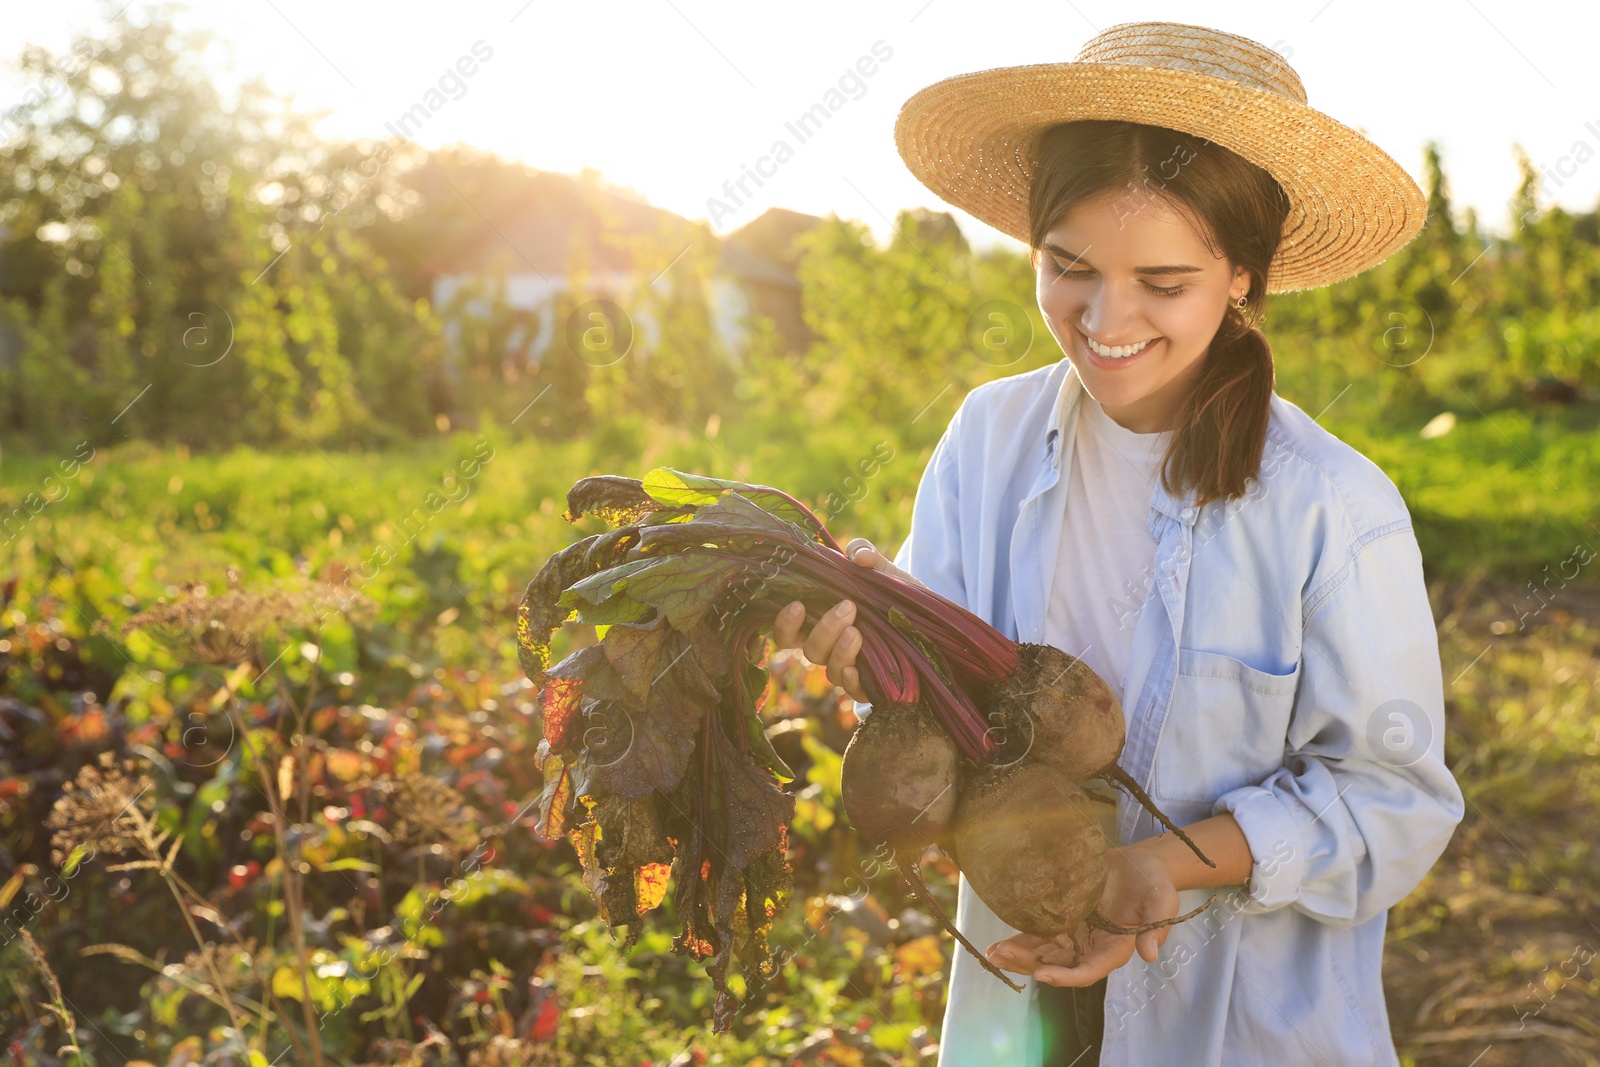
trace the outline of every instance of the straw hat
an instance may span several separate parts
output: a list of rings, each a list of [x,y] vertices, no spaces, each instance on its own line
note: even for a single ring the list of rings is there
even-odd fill
[[[1366,137],[1308,106],[1300,77],[1278,53],[1252,40],[1203,27],[1161,21],[1116,25],[1088,40],[1075,61],[991,69],[948,78],[920,90],[902,106],[895,127],[896,146],[912,173],[945,201],[1025,243],[1029,240],[1028,205],[1036,135],[1055,124],[1082,119],[1117,119],[1172,128],[1214,141],[1268,171],[1285,190],[1291,203],[1278,252],[1270,265],[1267,292],[1309,289],[1343,280],[1376,265],[1415,236],[1427,219],[1426,197],[1405,170]]]

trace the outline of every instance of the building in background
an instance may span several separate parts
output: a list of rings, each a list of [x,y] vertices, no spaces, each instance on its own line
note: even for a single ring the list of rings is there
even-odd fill
[[[431,282],[434,307],[448,309],[464,289],[475,287],[489,293],[491,280],[503,274],[506,305],[525,314],[526,330],[508,340],[506,358],[537,364],[562,340],[559,325],[550,312],[560,294],[570,291],[574,273],[586,274],[585,298],[626,301],[627,295],[671,267],[670,255],[657,262],[638,262],[634,247],[659,248],[664,237],[668,246],[686,248],[697,224],[628,193],[587,179],[553,172],[536,172],[523,206],[497,219],[484,218],[482,227],[440,265]],[[775,208],[719,241],[718,263],[709,278],[705,297],[716,333],[735,362],[743,357],[751,314],[771,319],[787,352],[802,352],[812,338],[802,319],[796,238],[821,221],[817,217]],[[641,312],[634,324],[649,344],[657,339],[658,326]],[[461,300],[462,312],[487,311],[488,297],[477,296]],[[448,318],[444,327],[454,340],[456,333]]]

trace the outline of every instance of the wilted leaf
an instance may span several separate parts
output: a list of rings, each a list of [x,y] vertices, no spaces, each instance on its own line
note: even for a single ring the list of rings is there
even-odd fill
[[[554,840],[560,837],[566,822],[567,809],[572,797],[571,773],[567,758],[557,753],[550,753],[545,757],[542,767],[545,778],[544,787],[538,802],[540,815],[535,827],[535,833],[548,840]]]
[[[543,727],[543,736],[554,750],[566,749],[566,731],[572,716],[578,708],[581,698],[582,683],[576,679],[551,678],[538,694]]]
[[[638,798],[601,797],[597,800],[591,810],[602,831],[597,857],[599,863],[608,868],[636,868],[652,864],[670,864],[674,857],[674,850],[669,842],[659,808],[660,796],[654,794]]]
[[[637,869],[635,873],[635,895],[637,899],[638,910],[642,914],[658,906],[664,898],[671,871],[671,863],[652,863]]]
[[[754,716],[746,716],[745,721],[747,736],[751,754],[758,764],[775,775],[782,782],[792,781],[795,777],[794,773],[776,752],[765,733],[765,728],[761,720]]]
[[[600,475],[579,479],[568,492],[565,518],[570,522],[575,522],[585,514],[596,514],[613,527],[632,524],[663,506],[645,492],[639,480],[615,475]]]
[[[637,626],[621,625],[607,631],[608,637],[602,642],[608,662],[614,667],[629,690],[642,702],[646,700],[651,685],[660,673],[663,666],[661,653],[671,633],[659,620],[653,626]]]
[[[586,743],[587,724],[580,733],[574,714],[588,716],[587,708],[593,708],[597,702],[614,702],[630,711],[639,702],[610,663],[605,647],[601,643],[577,650],[541,674],[542,687],[535,696],[543,717],[544,735],[552,750],[571,753]]]
[[[551,635],[571,614],[570,607],[563,606],[562,597],[567,588],[584,578],[619,562],[638,537],[638,531],[631,526],[582,539],[550,557],[527,587],[518,609],[516,632],[519,662],[530,679],[537,680],[537,675],[549,665]]]
[[[679,783],[696,745],[702,723],[721,700],[719,691],[690,648],[687,637],[670,629],[660,654],[667,665],[651,685],[643,709],[614,704],[613,718],[606,722],[604,753],[595,758],[595,788],[601,793],[630,798],[643,796],[654,790],[669,794]],[[622,712],[623,719],[615,719],[615,710]]]
[[[783,791],[771,773],[757,765],[717,729],[710,732],[712,748],[713,796],[709,822],[709,835],[726,858],[727,866],[742,872],[757,855],[779,845],[794,811],[794,797]]]

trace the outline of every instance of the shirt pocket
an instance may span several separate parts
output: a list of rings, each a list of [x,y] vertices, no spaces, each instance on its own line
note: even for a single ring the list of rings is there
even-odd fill
[[[1157,748],[1154,772],[1154,795],[1167,800],[1209,803],[1232,789],[1261,781],[1284,764],[1288,726],[1301,671],[1299,662],[1286,674],[1269,673],[1225,654],[1180,647],[1172,697]]]

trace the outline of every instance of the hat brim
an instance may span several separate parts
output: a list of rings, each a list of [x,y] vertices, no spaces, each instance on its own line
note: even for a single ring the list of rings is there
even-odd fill
[[[1086,119],[1114,119],[1167,127],[1214,141],[1268,171],[1287,192],[1291,205],[1279,248],[1268,270],[1267,292],[1297,291],[1335,283],[1373,267],[1415,237],[1427,219],[1427,198],[1407,172],[1368,138],[1318,111],[1279,94],[1200,73],[1097,62],[1070,62],[991,69],[949,78],[920,90],[903,104],[894,127],[897,147],[911,172],[943,200],[1026,244],[1029,240],[1028,204],[1037,135],[1055,124]]]

